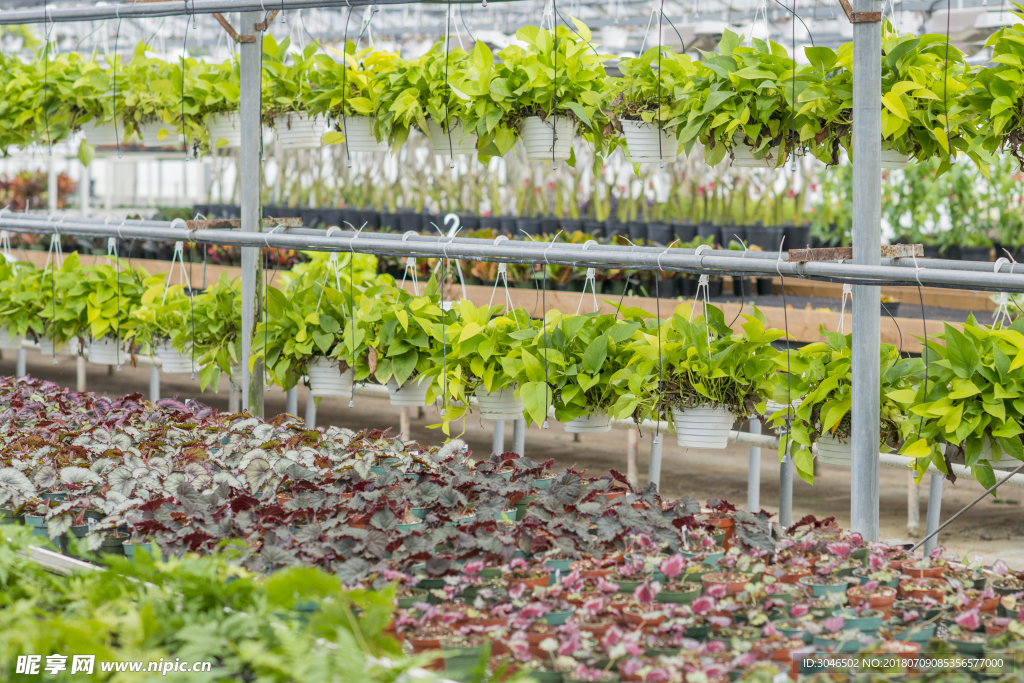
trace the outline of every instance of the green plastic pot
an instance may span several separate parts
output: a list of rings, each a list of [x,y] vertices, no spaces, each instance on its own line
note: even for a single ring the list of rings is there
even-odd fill
[[[426,518],[427,513],[427,508],[423,507],[415,507],[410,510],[411,514],[421,520]]]
[[[530,502],[536,500],[537,496],[527,496],[522,499],[514,506],[516,511],[515,521],[521,521],[525,516],[527,508]]]
[[[30,527],[32,535],[48,538],[45,520],[43,516],[33,515],[25,515],[25,524]]]
[[[495,568],[485,568],[479,571],[479,576],[487,579],[500,578],[503,574],[503,570],[500,568]]]
[[[619,593],[631,593],[638,587],[642,585],[643,581],[617,581],[609,579],[611,582],[616,583],[619,587]]]
[[[839,641],[835,640],[831,640],[818,635],[814,636],[812,641],[815,646],[826,650],[830,652],[845,653],[850,653],[859,651],[863,647],[857,638],[855,633],[848,633],[848,639]]]
[[[422,522],[417,522],[413,523],[406,523],[398,524],[397,527],[398,530],[403,532],[418,529],[425,527],[425,524]]]
[[[565,611],[554,611],[546,613],[542,619],[543,622],[549,625],[557,626],[565,624],[568,619],[574,614],[573,610],[567,610]]]
[[[124,543],[128,538],[128,534],[124,533],[118,533],[106,536],[103,540],[100,548],[98,552],[101,554],[125,555],[124,547]]]
[[[984,654],[985,642],[973,642],[958,640],[948,635],[946,641],[950,644],[955,651],[961,654],[980,655]]]
[[[128,559],[134,561],[137,550],[143,550],[148,553],[152,553],[152,543],[150,542],[135,544],[125,542],[122,546],[124,554]]]
[[[805,629],[801,628],[785,628],[777,626],[778,630],[788,639],[794,639],[798,638],[803,640],[805,643],[810,644],[813,640],[813,635]]]
[[[843,617],[845,621],[844,629],[856,629],[863,632],[870,633],[876,632],[881,626],[884,617],[883,613],[877,610],[865,610],[865,612],[870,612],[870,616],[865,616],[859,615],[851,610],[838,609],[834,611],[832,615]]]
[[[811,576],[806,576],[799,579],[799,583],[804,586],[812,588],[812,593],[814,597],[820,597],[830,593],[840,593],[845,594],[849,584],[844,582],[835,585],[817,584],[813,583],[815,577]]]
[[[618,672],[608,671],[605,678],[601,683],[619,683],[620,677]],[[563,683],[584,683],[578,679],[573,678],[568,674],[564,674],[562,679]],[[675,650],[674,653],[677,654],[679,650]]]
[[[907,628],[902,634],[893,636],[894,640],[906,641],[920,643],[926,643],[934,637],[937,627],[936,623],[931,623],[919,629],[911,630],[912,626]],[[887,626],[892,626],[887,623]]]
[[[416,588],[428,590],[444,588],[445,584],[444,579],[433,578],[435,579],[425,579],[421,580],[416,584]]]
[[[551,487],[554,477],[547,477],[549,478],[538,479],[534,480],[533,484],[536,488],[541,489],[548,489]]]
[[[682,592],[661,591],[657,594],[655,599],[657,603],[689,604],[694,599],[698,597],[702,594],[702,586],[698,583],[694,590]]]
[[[711,628],[710,624],[703,624],[705,625],[691,626],[686,627],[685,632],[686,637],[697,640],[703,640],[707,639]]]
[[[535,669],[523,669],[522,672],[526,674],[528,678],[530,678],[539,683],[563,683],[563,673],[556,671],[543,670]]]
[[[49,492],[41,494],[43,499],[48,500],[63,502],[66,498],[67,494],[64,492]]]
[[[14,524],[21,525],[25,524],[24,515],[14,516],[12,509],[0,509],[0,525],[12,525]]]
[[[77,557],[70,553],[69,535],[66,533],[60,535],[57,539],[59,543],[60,552],[65,555],[72,557]],[[89,525],[77,525],[70,528],[70,533],[77,538],[82,538],[89,532]],[[121,542],[123,545],[123,538]]]
[[[444,661],[445,672],[457,678],[462,678],[478,665],[485,650],[484,646],[477,647],[446,649],[442,646],[442,653]]]

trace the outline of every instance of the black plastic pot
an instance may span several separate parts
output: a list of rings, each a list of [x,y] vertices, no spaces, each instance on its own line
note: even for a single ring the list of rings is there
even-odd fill
[[[972,247],[958,246],[959,253],[958,260],[987,262],[991,261],[992,247]]]
[[[709,284],[708,288],[710,297],[720,297],[723,292],[723,280],[719,278],[709,279]]]
[[[361,213],[359,210],[349,207],[341,208],[341,221],[337,226],[345,230],[359,229]]]
[[[785,249],[803,249],[812,247],[811,225],[790,225],[784,227]]]
[[[584,225],[585,221],[578,219],[573,219],[563,218],[559,220],[559,229],[567,233],[570,233],[584,230]]]
[[[773,294],[773,278],[769,277],[763,277],[761,278],[756,278],[756,290],[758,295],[763,296],[769,296]]]
[[[676,279],[676,290],[678,296],[688,297],[692,297],[696,295],[699,281],[698,276],[692,275],[682,275]]]
[[[209,213],[209,204],[194,204],[193,207],[193,213],[206,217],[208,217]]]
[[[780,226],[764,226],[756,225],[754,226],[747,226],[746,233],[749,245],[755,245],[759,247],[764,251],[773,252],[777,252],[783,236],[783,228]]]
[[[924,258],[940,258],[941,256],[940,252],[941,248],[939,245],[931,245],[925,244],[923,247]]]
[[[480,217],[473,214],[461,214],[459,217],[462,230],[476,230],[480,228]]]
[[[711,237],[715,240],[716,244],[720,243],[720,232],[719,227],[711,224],[701,224],[697,226],[697,236],[703,239]]]
[[[554,217],[545,217],[540,219],[540,233],[549,236],[553,236],[558,233],[560,220]]]
[[[331,208],[329,209],[320,209],[320,218],[325,227],[335,226],[342,227],[344,219],[344,209]],[[286,211],[291,211],[293,215],[299,212],[297,209],[286,209]]]
[[[648,224],[647,239],[652,242],[662,245],[668,245],[675,239],[672,227],[666,223],[653,223]]]
[[[321,209],[301,209],[300,213],[303,227],[312,228],[317,228],[323,226],[323,219],[321,213]]]
[[[619,235],[628,235],[628,229],[626,224],[614,220],[610,220],[605,223],[605,229],[604,233],[606,238],[613,238]]]
[[[750,278],[744,278],[733,276],[732,280],[733,290],[733,294],[736,296],[743,296],[748,297],[752,295],[753,287],[753,280]]]
[[[897,317],[899,310],[900,306],[900,302],[881,302],[881,313],[883,316],[887,316]]]
[[[524,234],[532,236],[536,236],[541,234],[541,220],[534,218],[518,218],[516,221],[516,226],[517,234],[522,235]]]
[[[379,216],[379,230],[387,232],[397,232],[399,228],[399,220],[397,214],[389,212],[382,212]]]
[[[500,217],[494,216],[481,216],[479,219],[479,226],[481,230],[492,230],[501,233],[501,221]]]
[[[638,240],[646,240],[648,237],[648,225],[644,222],[629,222],[627,226],[629,237],[631,241],[635,242]]]
[[[604,237],[606,224],[602,221],[587,220],[583,222],[583,230],[585,233],[599,237]]]
[[[356,225],[357,229],[363,229],[369,231],[377,231],[380,227],[380,213],[375,210],[359,211],[359,223]]]
[[[696,226],[687,222],[680,223],[675,221],[672,225],[675,238],[680,240],[680,242],[687,243],[693,240],[696,235]]]
[[[420,232],[422,228],[422,217],[420,213],[409,211],[402,211],[397,214],[398,222],[397,231],[403,233],[410,231]]]
[[[662,276],[656,271],[651,271],[657,276],[652,278],[645,283],[648,290],[648,296],[662,298],[674,298],[676,295],[676,279],[672,273],[666,273]]]
[[[433,235],[437,235],[439,229],[443,234],[447,234],[447,229],[443,221],[443,215],[428,213],[422,213],[422,219],[423,223],[422,228],[423,232]]]
[[[514,217],[500,217],[500,231],[504,234],[511,236],[516,236],[521,237],[517,230],[517,219]]]
[[[746,242],[746,226],[729,225],[720,227],[720,243],[725,249],[733,241],[737,241]]]

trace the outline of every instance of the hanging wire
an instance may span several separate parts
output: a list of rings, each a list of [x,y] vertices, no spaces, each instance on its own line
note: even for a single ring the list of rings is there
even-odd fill
[[[185,115],[185,85],[187,41],[189,26],[188,16],[186,18],[186,23],[181,61],[181,120],[183,143],[183,150],[186,162],[188,159],[188,139]],[[193,22],[196,15],[192,14]]]
[[[662,101],[661,97],[662,89],[662,54],[663,50],[662,43],[664,8],[664,0],[661,0],[659,11],[658,38],[658,75],[657,94],[658,110],[657,114],[659,157],[660,168],[664,168],[666,164],[663,157],[662,144],[662,138],[663,124],[661,116],[662,114]],[[657,288],[657,278],[656,279],[656,290]],[[660,338],[660,329],[659,331],[659,340]],[[657,440],[657,432],[655,437]]]
[[[113,108],[113,120],[115,135],[115,141],[118,159],[122,158],[121,153],[120,140],[118,135],[117,120],[117,71],[118,61],[117,52],[121,22],[119,15],[119,6],[115,6],[117,17],[117,25],[115,35],[113,57],[113,94],[112,98]]]
[[[347,92],[347,73],[348,69],[347,54],[348,32],[352,11],[352,7],[348,6],[343,34],[342,57],[342,94],[341,109],[342,131],[345,141],[345,148],[347,165],[348,169],[352,167],[351,154],[350,148],[351,144],[347,133],[347,129],[345,111]]]
[[[445,52],[445,127],[449,143],[450,153],[450,168],[455,169],[455,163],[449,115],[451,93],[448,78],[448,70],[450,46],[451,3],[451,0],[448,0],[446,14],[446,25],[444,46]]]
[[[949,131],[948,86],[948,68],[950,37],[951,0],[947,0],[947,16],[945,42],[945,50],[943,70],[943,95],[944,117],[944,129],[947,145],[947,157],[951,156],[955,159],[949,137]]]
[[[42,105],[47,139],[48,155],[52,157],[52,142],[50,134],[49,123],[48,108],[47,104],[48,98],[48,71],[50,44],[53,22],[44,21],[47,25],[44,33],[45,37],[45,44],[43,49],[44,71],[44,77],[43,100]],[[48,7],[47,0],[44,0],[44,18],[48,20]],[[54,359],[55,364],[57,359]]]
[[[552,20],[553,48],[554,52],[553,61],[554,72],[553,97],[551,112],[549,116],[551,120],[552,130],[552,169],[557,169],[557,163],[555,159],[555,150],[557,138],[557,107],[558,93],[557,95],[558,82],[557,63],[559,46],[557,29],[558,25],[554,14],[557,10],[556,0],[551,0],[553,13]]]
[[[115,264],[116,268],[116,286],[115,286],[117,301],[117,321],[116,340],[115,355],[117,372],[121,372],[120,353],[120,345],[121,341],[120,330],[121,318],[120,295],[120,261],[116,242],[113,238],[109,238],[108,245],[108,255],[112,245],[113,247]]]
[[[791,115],[791,148],[790,153],[792,154],[791,171],[795,174],[797,169],[796,152],[797,139],[796,135],[795,120],[797,105],[796,80],[797,63],[796,58],[796,0],[793,0],[793,5],[791,25],[792,29],[792,51],[791,55],[792,63],[792,92]]]

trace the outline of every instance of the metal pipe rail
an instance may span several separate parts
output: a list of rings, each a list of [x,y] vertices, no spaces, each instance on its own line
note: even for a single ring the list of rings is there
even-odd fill
[[[432,258],[450,258],[496,262],[539,263],[584,267],[766,276],[779,276],[874,285],[887,284],[916,285],[994,291],[1024,292],[1024,266],[1007,262],[983,270],[985,263],[939,260],[934,264],[925,264],[926,259],[918,260],[918,269],[909,259],[889,259],[881,266],[833,262],[790,262],[781,260],[778,253],[707,250],[699,254],[695,250],[609,245],[584,245],[550,242],[520,242],[379,233],[367,234],[344,231],[330,234],[323,230],[284,228],[272,233],[214,229],[190,230],[184,227],[171,227],[184,222],[128,221],[120,224],[78,219],[58,221],[5,213],[0,218],[0,229],[30,233],[193,242],[255,248],[272,247],[302,250],[348,252]]]
[[[314,8],[381,5],[432,4],[445,4],[437,0],[262,0],[169,0],[161,2],[118,2],[108,5],[69,7],[46,7],[38,9],[4,10],[0,17],[0,25],[66,22],[79,22],[112,19],[129,19],[252,11],[257,12],[284,11]],[[478,0],[451,0],[455,4],[477,4]],[[500,2],[509,0],[490,0]]]

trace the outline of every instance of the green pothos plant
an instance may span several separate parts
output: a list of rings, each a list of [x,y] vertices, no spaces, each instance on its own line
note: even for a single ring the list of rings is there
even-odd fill
[[[50,302],[50,288],[43,286],[43,271],[35,268],[32,264],[23,262],[9,262],[0,255],[0,328],[6,328],[10,336],[33,334],[37,339],[43,334],[43,323],[38,313]]]
[[[649,389],[642,394],[641,403],[644,416],[668,417],[669,410],[703,406],[728,408],[739,420],[763,410],[763,402],[770,397],[775,385],[775,358],[778,352],[770,345],[784,334],[780,330],[765,330],[766,317],[755,308],[750,315],[744,315],[743,333],[735,333],[726,322],[723,312],[715,306],[708,306],[691,322],[691,304],[685,303],[679,305],[669,320],[661,321],[660,342],[656,323],[648,327],[632,347],[638,358],[648,363],[649,376],[643,384]],[[659,346],[662,368],[658,368]],[[659,372],[662,379],[659,391]]]
[[[398,57],[395,53],[368,48],[357,50],[354,42],[349,41],[341,52],[327,45],[327,49],[343,61],[326,63],[318,70],[310,74],[313,81],[313,92],[308,108],[309,113],[327,115],[331,120],[339,121],[342,116],[375,116],[378,112],[382,84],[377,77],[390,71]],[[323,141],[328,144],[336,144],[344,141],[343,131],[336,126],[337,130],[326,133]]]
[[[781,458],[789,451],[800,477],[812,484],[814,475],[812,445],[824,436],[831,436],[845,443],[851,439],[852,371],[852,335],[824,331],[821,327],[820,332],[826,341],[809,344],[794,352],[778,354],[775,359],[780,379],[773,399],[785,407],[772,416],[773,423],[781,429],[779,451]],[[923,370],[921,359],[902,359],[897,347],[882,343],[880,354],[880,448],[889,451],[898,449],[902,440],[900,433]],[[798,400],[800,405],[794,409],[788,405]]]
[[[911,402],[909,418],[901,426],[901,436],[905,441],[900,454],[916,459],[917,470],[922,476],[931,463],[946,473],[952,452],[959,452],[979,483],[989,487],[996,483],[991,463],[1005,464],[1024,459],[1022,440],[1024,433],[1024,382],[1019,371],[1024,365],[1024,319],[1017,318],[1008,328],[981,326],[972,315],[963,326],[962,332],[945,322],[943,332],[927,340],[927,384],[922,382],[911,390],[906,389],[888,394],[889,399]]]
[[[292,52],[289,58],[290,39],[286,37],[279,43],[268,32],[263,39],[262,121],[266,125],[274,125],[275,119],[290,114],[307,113],[313,96],[316,72],[333,62],[326,54],[317,54],[320,47],[318,43],[309,43],[302,52]]]
[[[509,351],[501,360],[505,375],[516,378],[527,422],[544,423],[550,407],[554,407],[556,421],[565,422],[592,414],[605,413],[614,420],[632,417],[650,376],[649,360],[637,362],[629,344],[640,333],[643,318],[651,315],[637,309],[624,309],[618,314],[564,315],[556,310],[548,310],[543,326],[511,332],[509,336],[526,343]]]
[[[483,41],[478,41],[467,59],[465,75],[456,85],[457,91],[466,95],[469,100],[465,110],[466,126],[478,134],[481,160],[506,154],[518,139],[523,121],[528,117],[568,116],[578,122],[581,137],[594,145],[596,152],[595,164],[612,151],[619,141],[611,133],[611,124],[605,112],[616,95],[616,87],[606,74],[603,64],[613,56],[596,53],[591,44],[592,36],[585,25],[573,18],[576,31],[560,25],[555,32],[532,26],[520,28],[515,35],[526,47],[514,44],[498,52],[498,63]],[[572,167],[575,163],[575,155],[568,161]]]
[[[168,286],[164,283],[159,283],[148,288],[142,295],[139,306],[131,312],[125,326],[126,330],[125,339],[141,346],[141,353],[148,355],[153,354],[156,347],[169,342],[184,328],[191,330],[190,299],[181,285]],[[187,348],[180,348],[179,351],[185,352]]]
[[[171,339],[172,346],[180,350],[194,343],[196,365],[201,367],[200,378],[201,390],[205,391],[208,386],[217,389],[221,372],[231,375],[232,368],[241,364],[241,287],[239,278],[231,278],[223,272],[216,283],[193,299],[189,316],[193,324],[179,329]]]

